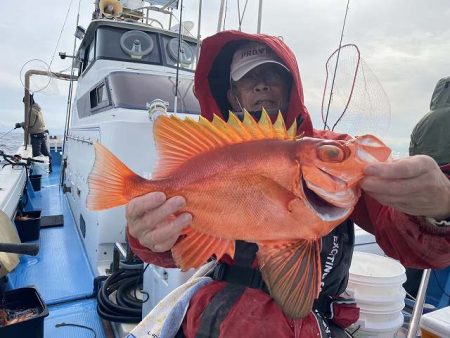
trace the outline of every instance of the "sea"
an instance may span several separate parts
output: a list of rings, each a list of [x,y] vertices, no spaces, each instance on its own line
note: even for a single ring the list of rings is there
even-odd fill
[[[0,132],[0,150],[7,154],[15,154],[20,146],[23,144],[23,133],[14,132],[10,132],[6,131],[4,132]]]

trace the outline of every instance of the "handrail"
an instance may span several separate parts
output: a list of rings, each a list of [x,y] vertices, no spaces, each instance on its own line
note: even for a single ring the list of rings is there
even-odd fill
[[[417,338],[417,332],[420,322],[421,317],[423,312],[423,308],[425,300],[426,292],[428,285],[431,272],[431,269],[425,269],[423,272],[421,281],[417,295],[413,312],[408,331],[407,338]]]

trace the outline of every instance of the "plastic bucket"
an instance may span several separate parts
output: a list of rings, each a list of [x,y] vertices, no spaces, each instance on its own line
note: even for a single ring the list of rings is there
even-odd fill
[[[392,338],[398,330],[403,324],[404,318],[401,312],[405,305],[404,300],[406,293],[402,286],[406,279],[405,268],[398,262],[390,258],[374,254],[362,252],[354,252],[349,275],[349,279],[346,294],[355,299],[360,310],[360,316],[358,320],[354,325],[355,332],[354,337],[363,337]]]
[[[29,179],[34,191],[40,191],[41,189],[41,179],[42,175],[31,175],[30,174]]]
[[[402,285],[406,280],[405,268],[397,261],[391,258],[364,252],[354,252],[352,262],[350,268],[350,281],[355,284],[383,288],[387,291],[383,286],[393,286]]]

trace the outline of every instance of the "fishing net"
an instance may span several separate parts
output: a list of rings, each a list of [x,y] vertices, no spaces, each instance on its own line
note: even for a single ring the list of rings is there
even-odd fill
[[[364,62],[356,45],[348,44],[333,52],[326,63],[326,78],[322,100],[322,120],[324,124],[324,129],[332,130],[342,133],[347,133],[354,136],[371,133],[381,136],[387,136],[389,130],[391,113],[389,100],[379,81],[368,65]]]
[[[57,81],[61,79],[51,72],[47,63],[42,60],[38,59],[33,59],[28,61],[22,66],[20,74],[20,79],[23,87],[28,89],[31,94],[39,92],[42,94],[53,95],[59,95],[63,92],[65,92],[65,87],[64,81]],[[34,72],[29,78],[28,84],[25,79],[26,72]]]

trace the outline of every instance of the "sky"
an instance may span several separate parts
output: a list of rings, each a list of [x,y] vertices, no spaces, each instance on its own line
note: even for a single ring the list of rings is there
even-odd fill
[[[386,94],[391,113],[380,113],[380,121],[389,121],[389,131],[380,124],[373,124],[373,134],[383,133],[383,140],[397,152],[407,154],[410,134],[414,126],[429,109],[429,104],[434,87],[439,79],[450,75],[450,8],[448,0],[352,0],[350,4],[342,44],[352,43],[357,45],[363,59]],[[4,16],[0,20],[1,43],[0,64],[0,131],[4,132],[13,128],[14,124],[23,120],[23,88],[21,77],[27,69],[51,64],[52,71],[67,71],[71,63],[71,59],[60,60],[57,53],[64,50],[68,55],[72,55],[78,7],[80,5],[79,25],[88,27],[93,9],[93,0],[60,0],[20,1],[6,0],[2,3]],[[325,62],[338,45],[348,0],[264,0],[261,33],[282,37],[296,55],[301,74],[306,104],[316,128],[321,128],[320,108],[326,75]],[[67,84],[59,84],[34,95],[43,108],[47,126],[51,132],[61,132],[64,126],[68,88]],[[220,0],[204,0],[202,10],[201,38],[216,33]],[[244,32],[256,33],[259,0],[248,0],[241,27]],[[238,3],[242,15],[246,0],[228,0],[224,29],[238,29]],[[184,0],[183,21],[193,21],[195,36],[197,31],[199,0]]]

